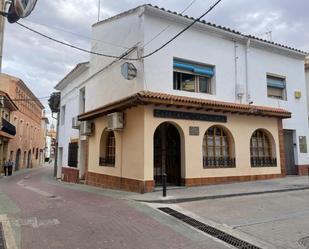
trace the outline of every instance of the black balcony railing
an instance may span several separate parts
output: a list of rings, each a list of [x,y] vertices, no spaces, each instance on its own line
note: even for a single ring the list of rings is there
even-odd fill
[[[99,160],[99,164],[100,166],[113,167],[115,166],[115,157],[100,157]]]
[[[225,157],[203,157],[203,167],[206,168],[234,168],[236,167],[235,158]]]
[[[2,119],[1,131],[2,131],[10,135],[15,136],[16,134],[16,127],[8,121],[3,118]]]
[[[266,157],[251,157],[251,167],[276,167],[277,165],[277,160],[276,158]]]

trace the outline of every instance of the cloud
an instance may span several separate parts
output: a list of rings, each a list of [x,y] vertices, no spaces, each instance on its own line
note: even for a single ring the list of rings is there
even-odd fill
[[[290,46],[309,51],[309,33],[306,26],[309,21],[308,11],[309,7],[309,0],[292,1],[288,0],[261,0],[257,1],[239,0],[223,0],[205,19],[211,22],[226,26],[240,31],[246,34],[253,34],[266,38],[265,32],[272,31],[273,40]],[[55,85],[78,63],[90,59],[88,54],[73,50],[62,46],[21,28],[16,24],[6,24],[4,50],[3,72],[11,74],[21,78],[39,98],[50,95]],[[97,7],[98,0],[55,0],[51,1],[39,1],[33,14],[21,22],[51,36],[84,48],[90,49],[91,25],[97,21],[98,12]],[[142,0],[101,0],[101,19],[107,18],[121,12],[149,2]],[[151,4],[175,11],[180,12],[188,6],[191,1],[185,0],[150,0]],[[210,7],[214,0],[196,0],[192,6],[187,10],[185,14],[196,17]]]

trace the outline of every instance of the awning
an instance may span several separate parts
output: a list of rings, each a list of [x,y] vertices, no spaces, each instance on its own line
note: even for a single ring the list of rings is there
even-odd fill
[[[284,79],[277,78],[273,78],[269,77],[268,79],[267,77],[267,86],[280,89],[285,89],[286,85],[285,87],[285,83]]]
[[[213,68],[209,67],[198,66],[196,65],[184,62],[179,62],[181,61],[174,60],[173,66],[175,67],[173,68],[189,71],[193,73],[199,74],[201,75],[214,76],[214,72]]]

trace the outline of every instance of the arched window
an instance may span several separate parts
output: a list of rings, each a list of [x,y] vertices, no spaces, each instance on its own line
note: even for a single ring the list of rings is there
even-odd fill
[[[105,130],[102,135],[101,139],[100,148],[100,158],[99,162],[100,166],[108,166],[112,167],[115,166],[116,146],[116,142],[115,135],[113,131],[107,131]]]
[[[250,144],[251,164],[252,167],[268,167],[277,166],[277,161],[274,153],[272,137],[264,131],[259,129],[254,132],[251,138]]]
[[[203,164],[204,168],[224,168],[235,167],[235,160],[232,154],[232,144],[230,136],[225,132],[223,128],[215,126],[210,128],[206,131],[204,136],[203,145],[203,155],[204,153]]]

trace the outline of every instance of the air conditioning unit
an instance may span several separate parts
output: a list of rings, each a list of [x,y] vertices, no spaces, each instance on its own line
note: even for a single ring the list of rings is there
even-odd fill
[[[80,122],[80,135],[84,136],[88,136],[92,134],[92,123],[89,121],[84,121]]]
[[[239,98],[240,98],[245,95],[245,88],[243,84],[237,84],[236,89],[236,93]]]
[[[73,117],[72,120],[72,128],[75,129],[79,129],[80,127],[80,120],[79,122],[78,117]]]
[[[116,112],[107,115],[108,126],[108,130],[120,130],[124,128],[124,114],[121,112]]]

